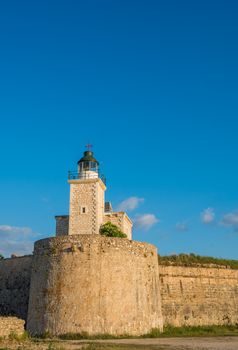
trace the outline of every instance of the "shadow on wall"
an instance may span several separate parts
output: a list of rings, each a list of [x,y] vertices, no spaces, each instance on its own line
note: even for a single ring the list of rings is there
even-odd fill
[[[5,316],[15,316],[25,320],[27,319],[28,304],[29,300],[29,295],[31,274],[32,260],[33,256],[22,256],[24,257],[19,257],[0,260],[0,315]]]

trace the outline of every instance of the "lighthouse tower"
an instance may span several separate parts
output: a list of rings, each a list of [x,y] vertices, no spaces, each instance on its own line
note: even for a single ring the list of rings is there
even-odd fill
[[[100,227],[103,223],[104,211],[104,195],[106,188],[104,178],[99,175],[99,162],[94,157],[93,153],[90,149],[90,144],[87,151],[85,151],[83,157],[78,162],[78,172],[69,172],[69,177],[68,182],[70,185],[70,195],[69,218],[69,228],[68,235],[83,234],[98,234]]]
[[[110,201],[105,203],[105,189],[106,191],[105,178],[100,173],[99,168],[99,164],[91,150],[92,145],[87,145],[87,151],[84,152],[83,157],[77,162],[77,171],[73,172],[69,172],[68,178],[68,182],[70,185],[70,192],[69,215],[64,215],[56,216],[56,236],[86,234],[99,234],[100,226],[105,223],[110,222],[118,226],[122,232],[126,234],[128,239],[132,239],[132,222],[125,212],[113,212]]]

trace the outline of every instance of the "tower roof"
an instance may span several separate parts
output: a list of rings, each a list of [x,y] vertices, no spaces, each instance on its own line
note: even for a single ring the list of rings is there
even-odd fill
[[[84,155],[78,162],[79,165],[80,163],[88,161],[94,162],[98,163],[96,164],[99,165],[99,162],[94,158],[93,153],[94,152],[87,150],[89,151],[85,151],[84,154]]]

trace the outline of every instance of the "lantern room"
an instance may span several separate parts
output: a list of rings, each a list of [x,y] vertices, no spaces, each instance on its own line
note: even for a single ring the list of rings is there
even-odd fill
[[[84,179],[97,178],[99,177],[98,172],[99,174],[99,162],[94,158],[93,153],[93,152],[89,150],[84,152],[84,156],[78,161],[78,170],[79,178]]]

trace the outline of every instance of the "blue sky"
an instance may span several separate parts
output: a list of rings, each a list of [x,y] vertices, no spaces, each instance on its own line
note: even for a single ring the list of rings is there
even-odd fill
[[[54,215],[68,213],[69,191],[67,180],[67,170],[75,168],[86,143],[90,142],[107,178],[107,199],[112,201],[114,209],[124,207],[135,222],[134,239],[154,243],[162,255],[182,252],[238,259],[238,170],[237,159],[238,137],[238,44],[238,5],[237,1],[186,0],[152,1],[59,1],[8,1],[0,2],[0,153],[0,252],[6,256],[13,252],[21,254],[31,252],[33,240],[53,235],[55,231]]]

